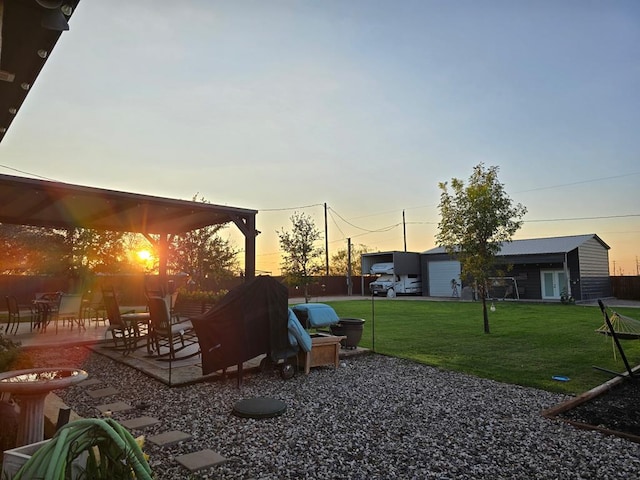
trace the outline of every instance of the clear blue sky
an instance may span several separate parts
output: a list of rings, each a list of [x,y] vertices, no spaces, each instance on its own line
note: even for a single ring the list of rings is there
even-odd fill
[[[213,203],[258,209],[258,269],[278,273],[278,230],[290,228],[289,218],[296,210],[310,214],[324,231],[324,202],[329,206],[329,253],[346,247],[346,238],[376,250],[403,250],[402,214],[404,210],[408,251],[423,251],[433,247],[438,219],[439,181],[468,177],[475,164],[498,165],[507,194],[530,210],[516,238],[596,233],[610,246],[610,270],[635,275],[640,248],[640,3],[635,0],[608,2],[582,0],[556,1],[248,1],[82,0],[0,147],[2,173],[42,177],[66,182],[185,199],[197,194]],[[227,234],[241,247],[240,236],[230,227]]]

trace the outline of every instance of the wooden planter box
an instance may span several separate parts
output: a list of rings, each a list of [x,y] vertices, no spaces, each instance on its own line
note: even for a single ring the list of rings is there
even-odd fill
[[[304,367],[305,374],[309,373],[311,367],[329,365],[333,365],[336,369],[339,365],[339,360],[340,342],[347,337],[341,336],[337,336],[322,334],[312,334],[312,348],[310,352],[299,351],[297,360],[299,366]]]

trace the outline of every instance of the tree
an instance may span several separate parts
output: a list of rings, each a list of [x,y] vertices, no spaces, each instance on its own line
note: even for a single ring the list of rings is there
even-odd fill
[[[312,276],[321,272],[323,268],[322,261],[324,250],[320,247],[316,247],[315,243],[321,238],[321,234],[310,217],[302,213],[295,212],[290,218],[292,225],[292,229],[289,233],[282,230],[278,232],[280,247],[283,252],[281,265],[281,269],[290,284],[303,285],[305,299],[308,303],[309,295],[308,288]]]
[[[71,278],[83,278],[90,273],[117,273],[129,270],[130,268],[125,249],[125,234],[121,232],[109,231],[101,231],[83,228],[71,228],[64,231],[64,252],[60,260],[66,271]]]
[[[19,275],[58,274],[62,269],[60,259],[62,255],[64,239],[60,233],[49,228],[6,224],[0,224],[0,274]]]
[[[174,272],[187,272],[198,288],[202,289],[206,278],[216,281],[234,276],[240,272],[237,259],[238,250],[233,247],[230,241],[222,238],[219,233],[224,229],[226,225],[211,225],[179,235],[173,237],[169,248],[168,265]],[[202,197],[199,201],[203,203],[209,203]],[[197,201],[197,195],[193,197],[193,201]]]
[[[348,263],[349,257],[347,248],[339,250],[331,256],[330,270],[329,268],[330,275],[337,276],[347,275],[348,269]],[[360,244],[358,246],[351,244],[351,276],[357,276],[361,275],[361,263],[360,261],[361,255],[370,251],[368,246]]]
[[[456,177],[451,180],[452,194],[449,193],[447,182],[439,183],[441,194],[439,208],[441,217],[436,238],[437,244],[445,248],[448,253],[460,261],[463,278],[472,279],[476,282],[482,301],[484,328],[485,334],[490,332],[486,303],[487,281],[494,269],[495,257],[500,250],[502,243],[511,241],[513,235],[522,225],[521,219],[528,210],[520,204],[515,205],[506,193],[503,186],[498,180],[498,166],[485,167],[482,162],[474,168],[467,186]]]

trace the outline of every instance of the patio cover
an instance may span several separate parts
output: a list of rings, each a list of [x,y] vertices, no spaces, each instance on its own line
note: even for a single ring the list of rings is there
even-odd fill
[[[79,0],[0,0],[0,143],[4,137],[9,127],[15,118],[44,65],[48,59],[62,32],[69,29],[69,20],[78,6]]]
[[[99,230],[142,233],[151,241],[155,242],[150,234],[160,234],[159,251],[163,254],[170,235],[183,233],[206,226],[233,222],[245,236],[245,278],[255,277],[255,238],[258,232],[255,227],[256,210],[165,198],[76,185],[0,174],[0,223],[40,226],[64,229],[78,227]],[[161,267],[166,268],[166,258],[161,258]]]

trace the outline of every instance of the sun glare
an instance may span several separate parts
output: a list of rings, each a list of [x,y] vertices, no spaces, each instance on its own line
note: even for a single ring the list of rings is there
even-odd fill
[[[139,260],[143,261],[147,261],[150,260],[151,256],[151,253],[147,250],[140,250],[142,251],[138,251],[137,253]]]

